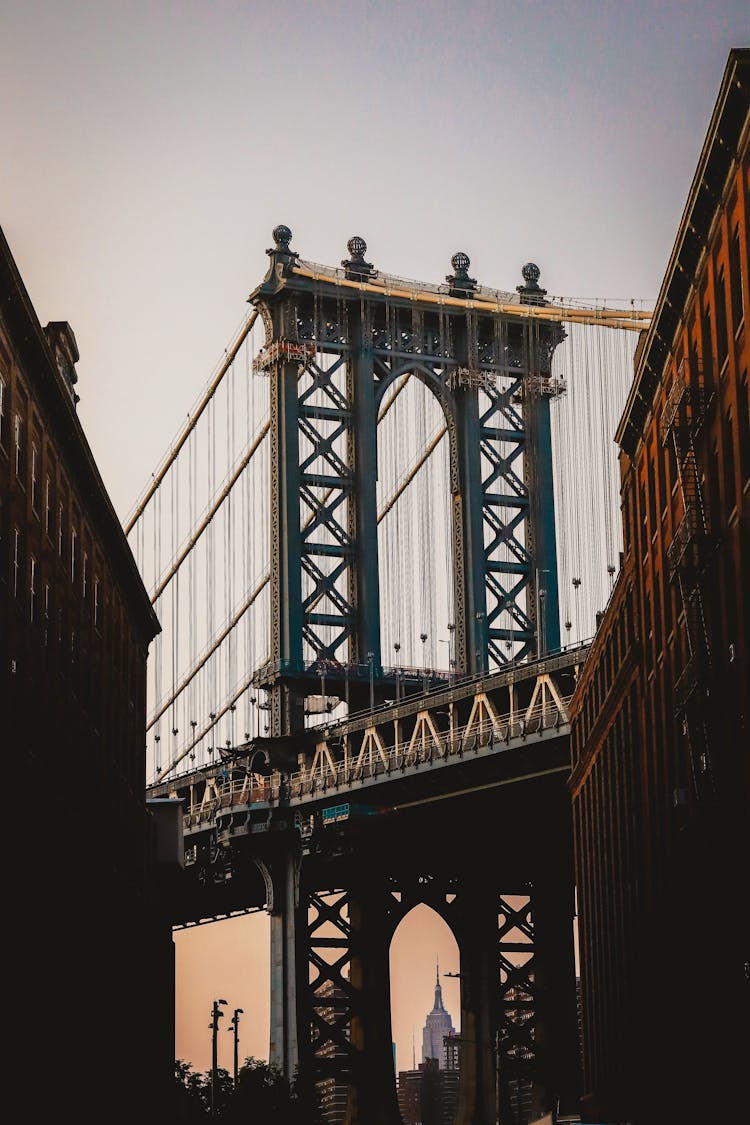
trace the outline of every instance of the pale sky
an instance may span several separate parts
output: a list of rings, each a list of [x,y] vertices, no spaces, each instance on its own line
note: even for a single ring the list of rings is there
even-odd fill
[[[352,234],[366,237],[369,261],[386,271],[430,281],[443,281],[455,249],[470,253],[472,276],[489,285],[512,290],[527,260],[537,261],[550,294],[621,302],[656,298],[730,47],[750,45],[748,0],[482,3],[241,2],[3,2],[0,6],[0,137],[0,220],[41,321],[69,319],[79,343],[80,417],[118,512],[125,515],[211,372],[243,314],[245,298],[265,272],[271,228],[286,222],[302,257],[337,265]],[[265,920],[257,916],[206,936],[209,926],[178,940],[179,1054],[204,1069],[210,1062],[209,1011],[214,995],[245,1008],[242,1051],[264,1054],[267,1031]],[[411,1054],[411,1026],[430,1008],[437,930],[422,926],[426,988],[416,977],[396,1033],[400,1064]]]

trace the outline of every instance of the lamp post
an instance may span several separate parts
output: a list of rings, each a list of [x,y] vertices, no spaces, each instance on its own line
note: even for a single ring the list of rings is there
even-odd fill
[[[374,711],[374,653],[369,650],[367,657],[369,668],[370,696],[370,712]]]
[[[423,667],[423,693],[427,691],[426,655],[425,645],[427,640],[427,634],[423,632],[420,635],[423,651],[422,661]]]
[[[396,663],[395,671],[396,683],[396,703],[398,704],[400,700],[400,670],[397,665],[398,655],[401,647],[399,642],[395,642],[394,645],[395,658],[394,663]]]
[[[211,1116],[215,1116],[216,1108],[216,1089],[218,1065],[218,1033],[219,1019],[224,1017],[224,1012],[220,1011],[220,1006],[226,1005],[227,1001],[223,999],[218,999],[213,1001],[210,1028],[212,1032],[212,1059],[211,1082],[211,1103],[210,1112]]]
[[[234,1089],[237,1090],[238,1080],[238,1054],[239,1032],[239,1018],[240,1014],[244,1014],[243,1009],[238,1008],[234,1010],[229,1029],[233,1034],[234,1038],[233,1049],[233,1081]]]

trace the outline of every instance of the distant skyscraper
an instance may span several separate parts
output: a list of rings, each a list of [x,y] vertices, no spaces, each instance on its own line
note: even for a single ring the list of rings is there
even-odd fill
[[[423,1031],[423,1039],[422,1060],[437,1059],[440,1069],[446,1069],[446,1054],[443,1040],[445,1036],[455,1034],[450,1014],[446,1010],[443,1004],[442,993],[439,977],[439,964],[436,975],[435,996],[433,1009],[428,1013]]]

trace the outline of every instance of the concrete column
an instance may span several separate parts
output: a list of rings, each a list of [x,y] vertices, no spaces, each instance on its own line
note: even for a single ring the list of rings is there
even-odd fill
[[[472,888],[461,892],[461,928],[458,934],[461,968],[461,1058],[458,1108],[456,1125],[496,1125],[496,1080],[495,1035],[497,1024],[497,1000],[499,989],[497,942],[497,902],[494,888]]]
[[[534,921],[536,1018],[536,1056],[533,1107],[539,1115],[559,1106],[561,1112],[578,1112],[581,1086],[579,1040],[575,980],[574,944],[573,940],[574,888],[571,841],[564,831],[555,833],[557,848],[535,880],[532,898],[532,916]]]
[[[293,1078],[300,1062],[304,1047],[300,1042],[303,1030],[301,1018],[307,967],[307,932],[305,912],[300,905],[299,883],[300,861],[298,840],[291,839],[284,842],[277,857],[269,865],[273,891],[273,901],[271,905],[270,948],[271,969],[270,1036],[269,1063],[280,1068],[289,1079]]]
[[[376,885],[361,883],[350,896],[351,951],[350,977],[353,993],[351,1028],[352,1074],[346,1125],[401,1125],[396,1092],[392,1050],[389,959],[391,933],[382,903],[386,894]]]

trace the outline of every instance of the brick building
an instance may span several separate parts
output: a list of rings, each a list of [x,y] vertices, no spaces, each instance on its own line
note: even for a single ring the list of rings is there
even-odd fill
[[[14,1058],[9,1070],[14,1122],[130,1121],[142,1118],[155,1087],[148,1069],[168,1040],[168,1029],[155,1017],[169,1011],[147,997],[148,974],[157,965],[150,900],[152,821],[145,804],[146,648],[160,628],[76,414],[76,340],[67,322],[41,327],[4,236],[0,233],[0,678],[6,807],[7,938],[12,995],[7,1012]],[[160,952],[169,957],[169,937]]]
[[[618,430],[624,546],[621,569],[572,704],[572,791],[580,920],[585,1114],[589,1120],[677,1123],[740,1120],[750,1108],[747,1092],[750,931],[748,920],[750,835],[750,416],[748,404],[750,357],[750,272],[748,261],[750,218],[750,49],[732,50],[650,327],[641,337],[635,359],[634,383]]]

